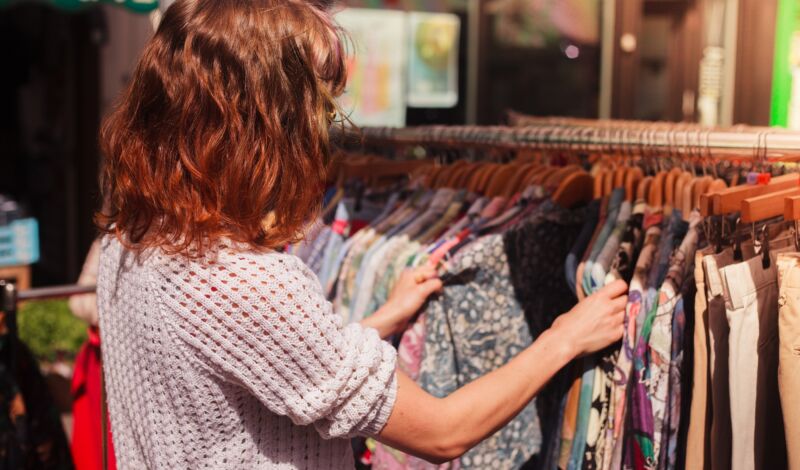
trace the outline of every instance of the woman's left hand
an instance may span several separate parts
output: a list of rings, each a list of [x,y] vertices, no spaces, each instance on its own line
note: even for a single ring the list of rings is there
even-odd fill
[[[418,268],[405,270],[394,287],[385,305],[369,317],[363,320],[361,324],[378,330],[382,339],[404,330],[432,293],[441,291],[442,283],[434,267],[426,265]]]

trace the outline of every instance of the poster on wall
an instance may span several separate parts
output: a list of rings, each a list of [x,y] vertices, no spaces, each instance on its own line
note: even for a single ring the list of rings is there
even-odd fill
[[[453,108],[458,102],[458,64],[460,21],[457,15],[413,12],[409,14],[409,29],[408,96],[408,103],[410,107],[427,108]]]
[[[347,33],[346,43],[347,48],[348,81],[346,93],[338,100],[342,109],[357,126],[404,126],[406,110],[405,89],[405,68],[407,36],[406,13],[388,10],[346,9],[336,14],[336,21]]]

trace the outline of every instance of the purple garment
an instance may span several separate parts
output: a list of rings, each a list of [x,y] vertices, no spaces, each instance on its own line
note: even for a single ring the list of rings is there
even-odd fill
[[[613,396],[614,404],[614,415],[609,424],[612,429],[613,442],[610,466],[603,468],[618,469],[622,467],[630,397],[628,385],[632,383],[631,379],[638,337],[640,333],[639,325],[643,323],[646,316],[645,302],[647,294],[646,284],[649,272],[656,259],[662,231],[661,226],[662,216],[660,212],[647,209],[645,213],[643,225],[645,232],[643,245],[636,263],[629,289],[629,297],[626,309],[624,335],[621,349],[617,361],[615,383]]]
[[[626,415],[626,426],[624,438],[624,455],[623,460],[625,469],[642,469],[655,467],[653,437],[655,431],[652,404],[649,395],[647,385],[649,365],[650,360],[648,342],[658,306],[657,298],[643,302],[651,306],[643,323],[641,334],[634,350],[633,365],[631,377],[628,383],[629,409]],[[646,295],[655,296],[654,291],[650,290]]]
[[[678,433],[681,423],[681,396],[682,382],[681,378],[683,367],[684,352],[683,348],[686,323],[685,307],[686,297],[682,297],[677,303],[673,317],[672,338],[672,360],[670,366],[670,375],[668,413],[668,432],[664,433],[665,443],[662,447],[661,457],[667,456],[661,459],[663,463],[659,467],[671,470],[676,469],[677,455]]]

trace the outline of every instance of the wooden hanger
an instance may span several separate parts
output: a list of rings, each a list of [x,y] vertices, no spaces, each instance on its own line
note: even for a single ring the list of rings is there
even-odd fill
[[[530,185],[529,181],[530,181],[532,175],[543,166],[539,163],[534,163],[529,165],[526,169],[522,170],[520,179],[518,183],[517,192],[525,191]]]
[[[626,175],[629,169],[629,168],[621,164],[614,172],[613,188],[625,188]]]
[[[453,180],[451,186],[454,189],[466,189],[473,175],[478,164],[476,163],[469,163],[458,170],[458,174]]]
[[[581,171],[581,167],[577,165],[569,165],[559,169],[553,173],[543,182],[543,186],[549,191],[553,191],[557,190],[569,175]]]
[[[742,200],[796,187],[800,187],[800,175],[796,173],[773,178],[770,183],[762,185],[748,185],[733,187],[714,193],[712,197],[711,213],[708,215],[723,215],[733,213],[742,210]]]
[[[745,223],[752,223],[777,217],[784,214],[785,206],[785,199],[797,196],[800,196],[800,188],[794,188],[770,193],[748,198],[742,201],[741,210],[741,220]]]
[[[650,200],[648,199],[650,192],[652,182],[654,178],[651,176],[646,176],[640,181],[637,187],[636,192],[636,201],[643,201],[647,202]]]
[[[439,174],[434,186],[436,189],[440,188],[451,187],[451,183],[458,177],[461,168],[468,164],[468,162],[464,160],[458,160],[452,164],[445,167],[444,171]]]
[[[467,185],[467,189],[471,192],[475,193],[478,182],[485,163],[477,163],[468,178]]]
[[[637,197],[638,187],[644,178],[644,174],[641,168],[634,166],[627,169],[625,177],[624,185],[626,192],[626,199],[630,202],[635,202]]]
[[[486,195],[492,197],[505,195],[505,194],[509,187],[511,180],[519,170],[515,165],[503,165],[498,171],[493,174],[486,190]]]
[[[653,178],[649,191],[648,203],[651,207],[660,208],[664,206],[664,202],[665,190],[664,192],[665,181],[668,173],[660,170]]]
[[[451,165],[443,165],[430,177],[428,185],[429,189],[435,189],[439,187],[440,181],[444,180],[448,177],[448,173],[452,171]]]
[[[503,165],[496,163],[491,163],[486,165],[481,170],[479,184],[479,193],[486,195],[488,189],[495,174],[503,169]]]
[[[616,171],[611,169],[604,173],[603,190],[604,195],[610,195],[615,188],[615,177]]]
[[[578,170],[568,174],[563,180],[553,194],[552,198],[554,202],[565,208],[572,208],[581,203],[587,203],[593,199],[593,182],[594,178],[588,173],[582,170]]]
[[[692,197],[691,195],[693,209],[700,209],[700,200],[701,196],[709,192],[709,188],[714,180],[711,176],[704,176],[696,179],[692,184]]]
[[[684,171],[683,170],[676,180],[675,187],[675,208],[680,209],[684,221],[688,221],[692,209],[691,204],[691,191],[692,187],[691,184],[694,178],[691,173]]]
[[[668,172],[664,181],[664,203],[666,207],[671,208],[675,207],[676,197],[676,182],[681,173],[681,170],[677,168],[674,168]]]
[[[525,187],[524,181],[526,176],[530,170],[536,164],[516,164],[515,167],[516,171],[508,183],[508,187],[503,192],[504,197],[511,197],[524,191]]]
[[[700,208],[701,214],[705,217],[712,215],[714,215],[716,200],[721,192],[728,189],[727,185],[723,179],[712,179],[705,191],[699,195],[698,207]]]
[[[530,184],[535,185],[542,186],[548,177],[557,171],[558,171],[558,167],[548,166],[543,167],[539,170],[534,173],[531,178]]]
[[[790,196],[784,199],[784,211],[783,216],[785,221],[800,221],[800,195]]]
[[[451,181],[454,181],[459,175],[463,165],[457,165],[453,164],[455,165],[450,165],[446,171],[440,174],[440,177],[437,182],[437,189],[446,188],[451,187]]]
[[[603,168],[594,173],[593,190],[593,194],[595,199],[599,199],[605,196],[605,186],[606,174],[609,171]]]

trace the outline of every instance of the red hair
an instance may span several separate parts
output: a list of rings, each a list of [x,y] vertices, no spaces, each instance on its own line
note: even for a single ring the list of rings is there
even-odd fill
[[[344,90],[346,75],[343,50],[338,30],[320,3],[298,0],[177,0],[166,12],[155,35],[146,46],[131,83],[114,112],[106,119],[100,136],[105,159],[102,183],[106,205],[97,218],[99,227],[136,251],[158,246],[172,253],[200,255],[216,240],[225,237],[258,249],[271,249],[296,240],[319,206],[329,152],[330,114],[336,109],[334,99]]]

